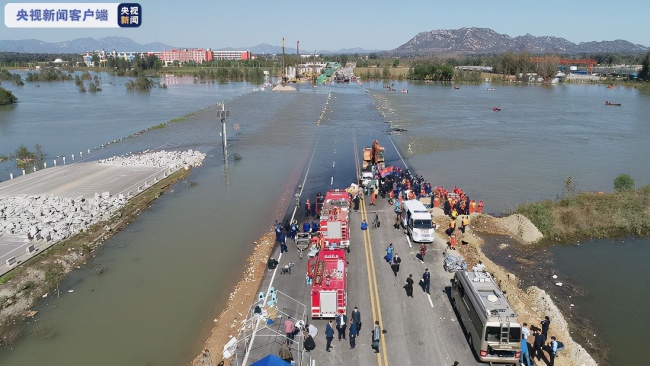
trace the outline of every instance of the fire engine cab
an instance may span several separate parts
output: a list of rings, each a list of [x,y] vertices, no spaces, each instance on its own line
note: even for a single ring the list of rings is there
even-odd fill
[[[335,189],[337,190],[329,190],[324,197],[322,208],[320,212],[320,225],[319,230],[323,237],[325,246],[328,247],[333,245],[349,249],[350,241],[350,237],[349,228],[350,224],[349,219],[349,212],[352,202],[349,194],[344,190]]]
[[[346,252],[343,248],[331,246],[322,248],[316,257],[309,259],[307,267],[307,274],[309,282],[311,282],[311,314],[312,318],[333,318],[341,312],[346,313],[347,295],[347,271]]]

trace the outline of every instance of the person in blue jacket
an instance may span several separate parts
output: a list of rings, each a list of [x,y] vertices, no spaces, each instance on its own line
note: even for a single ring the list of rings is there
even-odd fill
[[[303,232],[309,232],[311,228],[311,226],[309,222],[309,221],[306,220],[303,225]]]
[[[361,224],[361,230],[367,230],[368,226],[366,220],[363,220]]]
[[[319,228],[319,226],[316,220],[312,220],[311,227],[311,232],[314,233],[318,232]]]
[[[332,320],[331,320],[327,323],[326,327],[325,332],[327,342],[326,343],[326,351],[330,353],[330,348],[332,348],[331,343],[334,337],[334,330],[332,326]]]
[[[520,364],[523,366],[523,365],[530,366],[530,357],[528,349],[528,343],[526,337],[522,335],[521,346],[520,344],[521,349],[520,358]]]

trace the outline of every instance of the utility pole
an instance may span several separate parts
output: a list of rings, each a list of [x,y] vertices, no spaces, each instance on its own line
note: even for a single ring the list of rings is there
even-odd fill
[[[227,148],[226,124],[225,121],[226,117],[229,117],[229,111],[225,110],[225,102],[221,104],[221,111],[217,111],[221,121],[221,131],[223,150],[224,161],[227,162],[228,157]]]
[[[285,81],[285,71],[286,73],[285,66],[285,39],[283,36],[282,41],[282,66],[281,83],[284,87]]]

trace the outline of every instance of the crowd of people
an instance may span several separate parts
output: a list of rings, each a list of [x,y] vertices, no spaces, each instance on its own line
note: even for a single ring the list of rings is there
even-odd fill
[[[414,175],[408,170],[403,170],[398,167],[391,167],[375,171],[375,176],[378,186],[369,187],[370,205],[375,205],[377,197],[388,198],[390,203],[398,207],[406,199],[420,199],[424,197],[430,197],[430,207],[441,207],[454,223],[447,232],[453,244],[455,236],[455,219],[459,216],[482,211],[483,203],[470,200],[463,190],[456,187],[450,192],[442,187],[435,187],[420,175]],[[361,328],[361,314],[356,306],[349,319],[343,311],[325,325],[326,353],[336,346],[332,344],[336,333],[339,342],[348,340],[350,349],[356,348],[356,339]],[[317,233],[319,228],[317,220],[317,204],[307,199],[304,204],[305,221],[300,228],[297,221],[292,222],[286,221],[284,225],[276,221],[275,227],[276,239],[280,244],[282,252],[286,251],[286,237],[294,239],[299,231]],[[293,359],[290,348],[296,334],[304,335],[303,345],[305,351],[311,351],[316,347],[315,338],[318,329],[312,324],[307,325],[294,323],[292,319],[286,319],[284,326],[286,341],[280,350],[280,357],[287,361]],[[395,277],[399,276],[401,260],[392,243],[386,249],[386,254],[384,258],[389,265]],[[381,328],[378,320],[373,326],[371,344],[372,348],[377,354],[380,350]],[[426,294],[430,294],[431,274],[426,267],[418,283]],[[408,297],[413,297],[413,288],[415,281],[410,273],[406,278],[404,288]],[[427,251],[427,245],[422,243],[416,256],[423,264]],[[360,195],[358,190],[357,194],[352,196],[353,209],[358,210]],[[463,234],[468,224],[468,220],[463,218],[459,229]],[[361,230],[368,230],[368,223],[364,220],[361,224]],[[378,227],[378,218],[374,218],[373,227]],[[315,202],[319,202],[318,196]]]

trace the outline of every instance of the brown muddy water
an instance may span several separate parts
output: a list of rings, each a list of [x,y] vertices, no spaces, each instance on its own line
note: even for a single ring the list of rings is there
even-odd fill
[[[530,86],[501,86],[487,93],[484,85],[453,87],[395,82],[395,89],[408,88],[410,93],[390,93],[379,83],[343,86],[300,87],[298,93],[251,92],[227,102],[231,157],[236,152],[243,158],[223,166],[214,106],[185,120],[96,151],[95,158],[152,148],[194,148],[210,153],[203,167],[193,170],[186,182],[176,185],[135,222],[107,242],[100,255],[63,281],[61,298],[46,298],[37,305],[38,318],[23,327],[26,337],[10,348],[0,348],[0,365],[40,364],[57,365],[184,365],[197,354],[229,292],[240,275],[253,242],[286,212],[275,212],[279,201],[292,196],[319,133],[357,135],[361,148],[383,130],[393,127],[406,129],[401,135],[391,136],[412,169],[437,185],[462,187],[473,198],[484,199],[486,212],[502,213],[523,202],[554,198],[563,191],[565,179],[570,175],[578,190],[611,191],[615,175],[629,172],[639,185],[650,183],[650,166],[644,163],[650,154],[649,95],[637,90],[586,85]],[[637,289],[648,287],[645,271],[650,242],[631,238],[622,245],[610,242],[561,246],[540,250],[532,248],[514,253],[495,251],[489,256],[514,272],[527,283],[540,285],[562,300],[571,296],[571,314],[577,313],[596,334],[584,339],[595,343],[599,337],[606,346],[611,364],[650,364],[650,360],[637,350],[650,339],[642,330],[650,318],[638,311],[649,299]],[[181,112],[173,113],[175,101],[161,92],[135,96],[133,124],[119,122],[114,130],[101,125],[88,129],[87,114],[70,113],[70,105],[100,105],[98,113],[109,114],[124,92],[115,86],[111,103],[68,91],[64,110],[58,111],[74,134],[86,134],[93,146],[125,136],[183,114],[236,96],[255,86],[234,83],[229,86],[169,86],[176,94],[193,93],[201,96],[186,98],[176,104]],[[39,131],[25,144],[40,143],[49,154],[68,154],[89,145],[79,137],[60,141],[61,135],[47,134],[49,110],[45,108],[18,125],[15,119],[29,112],[20,105],[0,110],[0,135],[31,136],[30,131]],[[326,112],[339,114],[346,123],[320,130],[315,126],[330,92],[341,99]],[[329,182],[331,177],[322,173],[332,162],[318,162],[318,146],[309,180]],[[346,185],[353,179],[353,161],[335,164]],[[555,273],[565,285],[560,288],[545,280]],[[621,108],[604,108],[604,99],[624,103]],[[397,157],[388,156],[388,164],[400,164]],[[99,276],[94,270],[97,265],[107,270]],[[499,114],[490,110],[494,105],[502,108]],[[309,196],[321,188],[309,187]],[[381,144],[392,143],[384,134]]]

